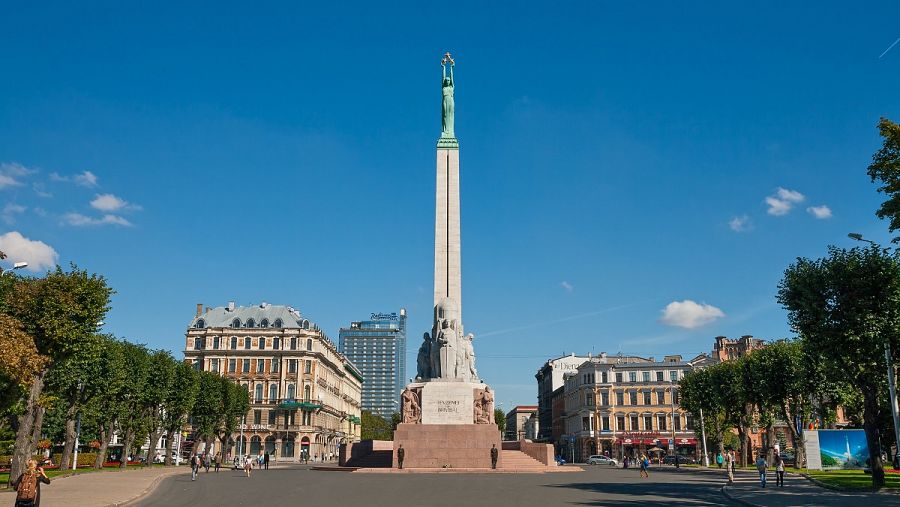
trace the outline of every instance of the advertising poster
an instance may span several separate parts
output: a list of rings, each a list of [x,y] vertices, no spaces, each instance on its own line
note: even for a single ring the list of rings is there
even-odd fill
[[[865,468],[869,453],[864,430],[858,429],[854,430],[813,430],[803,431],[806,440],[807,466],[811,469],[833,470],[842,469],[861,469]]]

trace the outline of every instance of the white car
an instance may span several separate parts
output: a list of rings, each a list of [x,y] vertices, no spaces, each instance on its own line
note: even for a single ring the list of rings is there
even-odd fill
[[[613,458],[608,457],[601,455],[591,455],[586,462],[589,465],[599,465],[618,466],[618,462]]]

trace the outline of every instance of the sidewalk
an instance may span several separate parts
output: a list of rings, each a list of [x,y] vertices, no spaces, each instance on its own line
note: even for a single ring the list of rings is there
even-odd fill
[[[857,493],[839,492],[818,486],[804,477],[797,475],[785,474],[784,487],[775,487],[775,472],[767,473],[767,485],[765,489],[760,486],[758,473],[754,471],[738,471],[735,475],[735,484],[728,486],[724,486],[722,491],[727,497],[744,505],[769,507],[818,506],[826,507],[835,506],[845,507],[851,505],[892,506],[900,506],[900,494],[863,492]]]
[[[68,507],[122,506],[151,492],[161,479],[170,475],[191,473],[187,466],[169,468],[157,467],[146,469],[132,469],[121,471],[103,471],[53,479],[49,485],[41,484],[41,503],[48,506],[61,505]],[[0,492],[0,505],[13,505],[15,496],[15,491]]]

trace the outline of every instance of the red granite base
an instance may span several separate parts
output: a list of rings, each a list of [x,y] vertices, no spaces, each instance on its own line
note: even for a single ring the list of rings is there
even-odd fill
[[[397,450],[401,444],[405,450],[404,468],[444,468],[491,469],[491,447],[496,446],[499,455],[497,467],[502,468],[501,435],[496,425],[490,424],[449,425],[431,424],[416,424],[402,423],[397,426],[394,437],[393,467],[398,467]]]

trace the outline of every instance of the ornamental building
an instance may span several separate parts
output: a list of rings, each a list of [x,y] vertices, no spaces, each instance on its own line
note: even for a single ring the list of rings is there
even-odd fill
[[[673,450],[680,456],[700,457],[699,439],[693,430],[699,431],[699,422],[679,406],[678,383],[687,371],[712,359],[704,353],[690,361],[684,361],[680,355],[665,356],[662,361],[634,356],[608,356],[604,353],[584,362],[572,373],[566,375],[562,394],[564,407],[561,418],[564,432],[558,445],[560,453],[566,458],[579,462],[594,454],[604,454],[621,460],[625,456],[636,457],[643,453],[652,457],[671,454]]]
[[[255,306],[237,307],[231,301],[226,307],[205,308],[198,304],[196,314],[186,333],[185,359],[197,369],[223,375],[246,388],[250,396],[250,409],[244,421],[232,436],[226,455],[270,453],[277,461],[299,461],[305,454],[310,459],[337,458],[339,445],[360,440],[362,375],[317,326],[301,316],[300,312],[292,307],[263,303]]]

